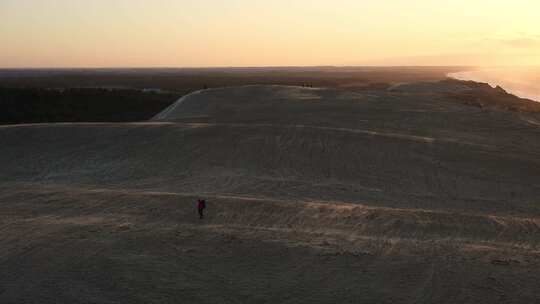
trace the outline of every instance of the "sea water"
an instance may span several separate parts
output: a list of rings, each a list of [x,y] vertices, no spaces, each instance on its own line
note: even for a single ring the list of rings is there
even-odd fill
[[[452,73],[448,75],[449,77],[461,80],[471,80],[473,81],[487,83],[494,87],[499,86],[506,90],[506,91],[519,97],[526,98],[540,102],[540,67],[500,67],[496,68],[483,68],[460,72]]]

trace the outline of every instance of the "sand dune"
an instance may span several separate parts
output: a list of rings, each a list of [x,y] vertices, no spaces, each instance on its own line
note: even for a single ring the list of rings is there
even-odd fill
[[[251,86],[205,90],[184,97],[149,122],[127,123],[36,124],[0,127],[0,274],[0,303],[38,302],[43,303],[434,303],[539,303],[540,255],[540,128],[526,119],[536,122],[536,115],[481,109],[455,102],[440,88],[426,95],[426,83],[420,89],[358,92],[278,86]],[[194,203],[199,196],[209,201],[208,217],[201,221],[195,216]]]

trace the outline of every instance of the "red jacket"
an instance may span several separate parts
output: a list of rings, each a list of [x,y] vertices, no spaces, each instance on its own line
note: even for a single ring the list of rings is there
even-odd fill
[[[197,205],[198,209],[205,209],[206,205],[205,200],[198,200],[198,204]]]

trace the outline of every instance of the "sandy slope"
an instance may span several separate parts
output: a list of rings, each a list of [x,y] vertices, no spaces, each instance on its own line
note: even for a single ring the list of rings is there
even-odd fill
[[[276,86],[251,86],[203,91],[185,97],[147,123],[113,124],[56,124],[0,126],[0,273],[0,303],[379,303],[532,303],[540,301],[539,287],[540,177],[540,129],[518,114],[484,110],[452,102],[437,90],[432,94],[396,90],[356,92]],[[201,195],[209,200],[208,218],[201,222],[195,217],[194,202]],[[527,120],[539,119],[529,113]]]

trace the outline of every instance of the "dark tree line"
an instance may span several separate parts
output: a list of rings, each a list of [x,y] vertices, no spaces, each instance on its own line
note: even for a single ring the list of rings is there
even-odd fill
[[[27,123],[54,122],[122,122],[147,120],[177,100],[181,94],[173,93],[151,92],[129,89],[106,89],[82,88],[60,89],[16,88],[0,88],[0,124]]]

